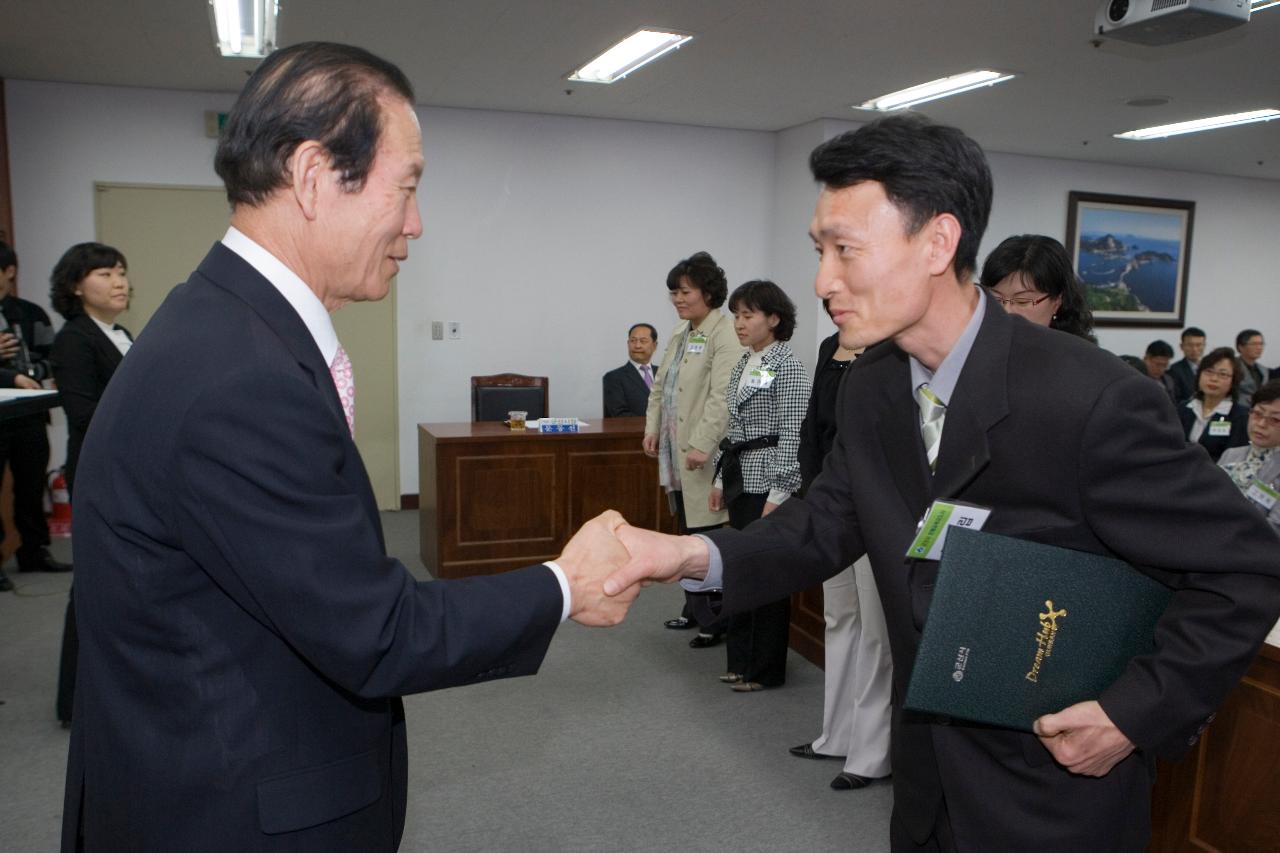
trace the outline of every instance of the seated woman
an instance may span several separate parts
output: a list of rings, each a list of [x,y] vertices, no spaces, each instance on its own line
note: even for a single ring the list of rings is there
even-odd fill
[[[1177,410],[1187,439],[1204,447],[1214,461],[1218,461],[1226,449],[1245,446],[1249,440],[1248,432],[1249,410],[1244,406],[1234,402],[1242,372],[1232,350],[1225,346],[1212,351],[1201,360],[1197,377],[1197,390],[1193,397]]]
[[[97,405],[119,363],[132,345],[132,335],[113,321],[128,307],[130,293],[125,256],[114,248],[98,243],[82,243],[68,248],[51,273],[51,306],[67,320],[55,337],[50,360],[68,425],[67,457],[65,472],[69,492],[73,492],[79,453]],[[57,717],[66,727],[72,716],[78,643],[75,627],[74,591],[66,613],[56,705]]]
[[[1084,289],[1073,270],[1071,258],[1064,246],[1053,238],[1041,235],[1018,235],[1005,239],[985,258],[979,282],[1008,312],[1022,316],[1031,322],[1063,331],[1093,341],[1092,326],[1093,318],[1085,297]]]
[[[732,369],[724,395],[728,403],[728,432],[715,458],[715,483],[709,497],[709,511],[728,510],[730,525],[738,529],[771,512],[802,486],[797,453],[810,391],[810,380],[803,366],[787,344],[795,329],[795,307],[780,287],[769,281],[750,281],[737,288],[728,302],[739,342],[747,348]],[[731,618],[728,631],[727,672],[721,678],[738,692],[751,692],[784,684],[791,606],[787,597]]]
[[[1280,430],[1280,379],[1266,382],[1252,395],[1248,421],[1248,445],[1226,449],[1217,463],[1230,475],[1233,481],[1275,528],[1280,529],[1280,502],[1274,495],[1280,482]]]

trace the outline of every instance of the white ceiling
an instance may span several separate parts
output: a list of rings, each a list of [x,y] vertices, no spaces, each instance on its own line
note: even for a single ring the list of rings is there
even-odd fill
[[[1092,40],[1091,27],[1098,0],[632,0],[366,0],[348,3],[317,0],[281,0],[280,40],[284,44],[313,39],[352,42],[387,57],[406,70],[423,105],[509,110],[774,131],[821,118],[867,120],[848,105],[903,87],[976,67],[1016,71],[1018,80],[923,107],[937,121],[961,126],[990,150],[1280,180],[1280,121],[1147,143],[1113,140],[1115,132],[1204,116],[1280,105],[1280,8],[1258,13],[1244,28],[1170,48],[1149,48]],[[0,0],[0,77],[208,91],[237,91],[253,63],[216,56],[205,0]],[[695,41],[614,86],[568,83],[564,75],[621,37],[646,24],[695,33]],[[1124,101],[1141,96],[1168,96],[1165,106],[1134,108]]]

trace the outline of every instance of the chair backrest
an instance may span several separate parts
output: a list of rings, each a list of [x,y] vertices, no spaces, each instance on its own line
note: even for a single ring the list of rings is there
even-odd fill
[[[505,421],[511,410],[526,410],[528,419],[537,419],[549,416],[549,387],[548,378],[506,373],[496,375],[471,377],[471,409],[472,421]]]

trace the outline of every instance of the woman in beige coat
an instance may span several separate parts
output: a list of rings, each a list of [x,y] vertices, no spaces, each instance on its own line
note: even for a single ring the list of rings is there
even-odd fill
[[[726,275],[707,252],[699,252],[675,265],[667,276],[667,287],[681,322],[673,329],[649,396],[643,446],[646,454],[658,457],[660,482],[666,491],[682,532],[695,532],[720,526],[727,520],[727,513],[710,511],[708,502],[713,480],[712,456],[727,429],[728,411],[724,392],[742,349],[729,318],[718,310],[728,296]],[[716,645],[724,629],[707,626],[689,644],[696,648]],[[669,628],[681,629],[694,627],[688,602],[681,616],[666,623]]]

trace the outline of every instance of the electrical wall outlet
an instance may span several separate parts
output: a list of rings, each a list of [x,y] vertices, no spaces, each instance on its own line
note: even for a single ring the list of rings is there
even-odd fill
[[[437,341],[444,340],[444,323],[441,321],[431,321],[431,339]]]
[[[461,327],[461,323],[456,321],[449,321],[447,325],[447,334],[449,340],[460,340],[462,336]]]

